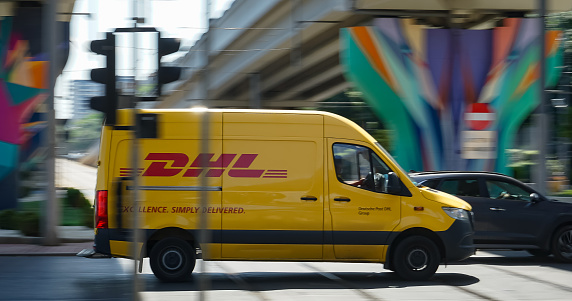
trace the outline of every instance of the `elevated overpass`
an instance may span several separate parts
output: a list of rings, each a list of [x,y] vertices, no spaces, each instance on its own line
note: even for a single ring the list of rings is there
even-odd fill
[[[315,106],[315,102],[322,101],[347,89],[351,84],[344,78],[342,68],[339,63],[339,28],[370,25],[373,19],[379,17],[401,17],[414,18],[418,23],[434,27],[473,29],[485,29],[494,27],[502,18],[530,16],[538,9],[538,0],[357,0],[236,0],[221,18],[212,20],[210,32],[204,35],[176,64],[187,68],[183,74],[182,79],[166,88],[171,94],[165,97],[156,107],[187,107],[200,104],[206,96],[203,72],[207,66],[205,52],[209,49],[208,77],[209,87],[207,106],[212,107],[291,108]],[[547,0],[548,12],[572,10],[572,3],[568,0]]]
[[[4,17],[11,16],[15,16],[18,12],[18,8],[25,7],[37,7],[41,8],[48,1],[44,0],[39,0],[35,1],[31,0],[15,0],[11,1],[0,1],[0,16]],[[57,6],[56,11],[57,17],[57,21],[64,22],[70,22],[73,10],[75,4],[75,0],[56,0]]]

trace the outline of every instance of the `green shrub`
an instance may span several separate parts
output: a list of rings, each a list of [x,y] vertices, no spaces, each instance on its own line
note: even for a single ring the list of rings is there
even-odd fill
[[[16,230],[18,228],[16,223],[17,219],[16,217],[17,213],[16,211],[11,209],[6,209],[8,210],[4,210],[0,211],[0,229]]]
[[[89,228],[93,228],[94,226],[94,208],[90,207],[91,208],[86,208],[83,212],[83,216],[82,225]]]
[[[34,212],[24,211],[25,212],[20,212],[17,216],[19,228],[23,235],[30,236],[40,236],[40,217],[38,213]]]
[[[86,199],[82,192],[77,189],[71,188],[67,188],[67,192],[66,197],[64,201],[64,206],[67,206],[75,208],[90,208],[91,206],[90,202]]]
[[[568,197],[572,197],[572,190],[564,190],[560,192],[554,194],[555,196]]]

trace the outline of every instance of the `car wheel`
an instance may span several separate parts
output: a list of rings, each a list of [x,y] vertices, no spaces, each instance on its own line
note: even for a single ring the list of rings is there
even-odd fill
[[[393,263],[394,271],[402,278],[406,280],[426,280],[433,276],[439,266],[440,260],[440,253],[435,243],[426,237],[420,236],[412,236],[406,238],[398,244],[393,253]]]
[[[551,253],[550,251],[539,249],[527,249],[526,251],[530,254],[537,257],[547,257],[552,254]]]
[[[156,277],[162,281],[167,282],[177,282],[187,280],[190,276],[194,268],[196,260],[195,252],[191,245],[188,242],[178,238],[167,238],[161,240],[153,246],[150,255],[150,262],[151,268]]]
[[[552,243],[552,250],[553,254],[557,260],[564,262],[572,262],[572,226],[564,226],[556,231]]]

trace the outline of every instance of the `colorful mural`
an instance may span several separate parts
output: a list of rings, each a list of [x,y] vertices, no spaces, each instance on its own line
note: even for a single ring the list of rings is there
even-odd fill
[[[415,24],[413,20],[392,18],[388,19],[377,19],[372,27],[343,28],[341,32],[341,62],[345,69],[346,76],[362,92],[374,112],[393,132],[391,152],[406,170],[484,170],[508,173],[506,148],[510,148],[520,125],[539,104],[539,19],[505,19],[503,26],[487,30],[434,29]],[[560,32],[548,31],[546,37],[546,63],[547,85],[554,85],[560,76],[557,67],[561,64],[562,50],[559,39]]]
[[[0,190],[2,194],[0,201],[0,209],[15,207],[17,195],[18,183],[17,167],[20,161],[30,159],[21,157],[21,147],[25,147],[28,154],[34,153],[28,148],[32,147],[30,141],[41,132],[46,123],[37,119],[31,119],[36,112],[38,107],[47,97],[48,82],[47,78],[49,62],[45,53],[42,53],[42,21],[40,8],[22,8],[17,10],[16,17],[4,17],[0,22]],[[62,66],[57,66],[61,70],[66,62],[69,46],[69,22],[58,22],[62,42],[59,46],[59,60]]]

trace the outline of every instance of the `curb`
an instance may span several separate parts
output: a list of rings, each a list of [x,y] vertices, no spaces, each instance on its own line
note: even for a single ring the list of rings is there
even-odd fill
[[[0,257],[13,256],[74,256],[83,250],[93,248],[93,241],[76,243],[68,243],[60,242],[60,244],[55,246],[46,246],[39,244],[0,244]]]
[[[8,237],[0,237],[0,245],[3,244],[34,244],[38,245],[43,243],[43,237],[37,237],[15,236],[15,237],[12,236]],[[83,238],[58,238],[59,243],[74,243],[93,242],[93,238],[89,239]]]
[[[77,252],[53,252],[55,253],[47,252],[39,252],[37,253],[0,253],[0,257],[6,257],[10,256],[12,257],[16,256],[23,257],[37,257],[42,256],[61,257],[65,257],[76,256]]]

